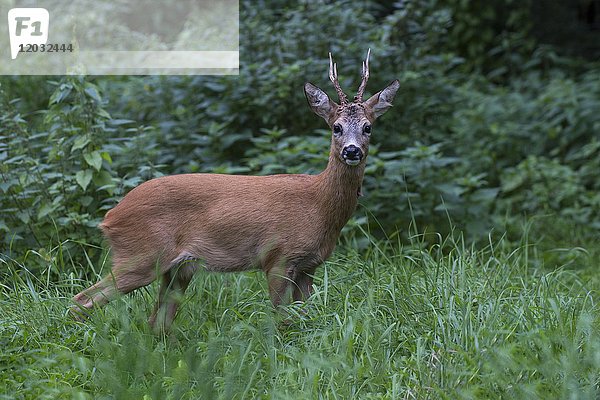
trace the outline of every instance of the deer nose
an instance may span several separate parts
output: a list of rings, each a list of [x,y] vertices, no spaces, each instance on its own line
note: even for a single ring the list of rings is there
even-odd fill
[[[350,165],[355,165],[359,163],[363,158],[363,154],[362,150],[358,147],[354,145],[350,145],[343,148],[342,155],[345,162]]]

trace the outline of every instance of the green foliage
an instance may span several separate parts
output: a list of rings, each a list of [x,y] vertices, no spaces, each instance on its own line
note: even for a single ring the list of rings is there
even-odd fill
[[[450,50],[466,59],[471,66],[490,73],[490,77],[496,78],[503,75],[512,75],[515,71],[521,69],[533,47],[533,41],[528,35],[531,26],[530,1],[504,0],[497,0],[482,2],[476,2],[460,0],[441,0],[440,4],[447,8],[451,15],[452,23],[448,33],[446,44]]]
[[[529,33],[536,4],[506,0],[479,3],[454,0],[338,2],[308,1],[289,3],[263,0],[241,2],[240,76],[106,77],[5,77],[0,80],[0,372],[1,398],[494,398],[598,398],[600,336],[597,304],[600,215],[600,65],[562,57]],[[286,308],[292,323],[271,312],[262,275],[223,275],[200,273],[178,318],[172,338],[157,338],[150,334],[145,321],[156,296],[157,286],[116,301],[82,324],[64,316],[71,296],[110,268],[96,225],[127,191],[156,175],[186,172],[213,172],[246,174],[317,173],[327,165],[330,135],[321,119],[309,112],[301,88],[307,79],[330,92],[327,76],[327,51],[335,55],[342,85],[350,95],[358,85],[360,61],[369,47],[372,51],[370,95],[397,77],[402,83],[393,108],[375,125],[359,210],[342,234],[344,245],[316,275],[316,291],[305,316],[297,304]],[[459,229],[472,245],[438,238],[451,236]]]
[[[106,102],[102,99],[98,87],[85,79],[69,77],[59,82],[49,82],[55,89],[48,101],[48,109],[41,112],[43,116],[36,131],[32,131],[27,120],[17,110],[19,99],[9,102],[4,93],[0,96],[1,117],[0,134],[4,140],[0,152],[2,182],[0,188],[4,195],[0,205],[0,230],[4,232],[2,244],[15,252],[14,256],[23,256],[22,249],[33,249],[35,253],[42,256],[38,261],[43,265],[48,262],[49,250],[46,243],[65,241],[64,251],[68,254],[75,243],[100,243],[97,226],[105,211],[115,205],[125,189],[129,189],[140,183],[141,176],[133,180],[121,179],[114,168],[111,154],[116,148],[122,153],[128,149],[126,145],[116,146],[109,142],[119,125],[128,122],[113,120],[105,109]]]
[[[588,190],[577,173],[569,166],[561,165],[558,161],[530,156],[516,167],[508,169],[505,174],[502,189],[509,199],[512,208],[532,215],[542,212],[563,216],[576,223],[598,229],[600,225],[599,215],[600,209],[600,197],[597,190]]]
[[[549,79],[533,73],[512,82],[510,88],[494,88],[490,91],[483,92],[470,89],[464,96],[465,107],[457,110],[451,126],[454,150],[458,154],[462,154],[469,168],[486,174],[486,180],[501,189],[497,211],[509,212],[513,215],[545,213],[550,212],[597,230],[599,218],[597,203],[598,177],[595,171],[599,171],[597,130],[600,125],[600,115],[592,110],[600,108],[600,79],[596,68],[573,80],[559,73]]]
[[[486,249],[472,250],[459,241],[446,240],[425,251],[418,239],[405,247],[371,240],[361,255],[345,246],[316,274],[316,289],[304,315],[297,305],[287,307],[281,316],[271,309],[263,276],[251,273],[233,274],[199,273],[175,322],[173,335],[159,338],[151,334],[146,319],[156,298],[157,286],[114,301],[82,324],[64,316],[69,297],[83,284],[62,273],[56,284],[25,270],[27,266],[5,259],[0,274],[0,306],[4,312],[0,322],[0,383],[6,398],[113,398],[122,399],[202,398],[229,399],[264,398],[361,398],[372,399],[421,398],[461,399],[484,398],[597,398],[597,374],[600,369],[600,338],[597,295],[599,286],[595,261],[580,252],[569,269],[550,270],[533,266],[539,248],[525,240],[518,249],[505,242],[491,241]]]
[[[91,83],[72,80],[59,84],[50,99],[50,107],[43,121],[44,131],[33,133],[28,131],[26,121],[4,100],[4,118],[8,119],[9,124],[2,124],[2,134],[7,139],[6,146],[0,156],[2,160],[2,190],[9,200],[2,203],[3,227],[6,234],[3,244],[23,248],[43,249],[46,242],[67,238],[76,241],[95,237],[95,228],[102,198],[90,195],[99,190],[106,190],[108,195],[112,194],[110,174],[102,164],[111,160],[109,154],[102,151],[102,128],[109,117],[102,107],[97,89]]]
[[[538,0],[531,2],[532,34],[536,39],[552,46],[561,54],[573,57],[581,57],[597,61],[600,56],[600,43],[598,39],[598,4],[592,1],[568,0],[559,1],[549,0]]]
[[[2,79],[1,126],[0,230],[5,252],[17,257],[32,249],[40,253],[49,239],[101,244],[94,226],[125,192],[140,183],[157,175],[187,172],[211,172],[253,174],[292,173],[318,173],[326,166],[329,135],[322,120],[310,112],[301,90],[307,79],[329,91],[326,53],[331,50],[337,59],[342,86],[351,94],[358,85],[360,62],[367,48],[372,48],[370,95],[397,77],[402,83],[393,108],[375,125],[360,209],[347,234],[359,226],[383,237],[385,232],[402,231],[406,240],[411,223],[419,231],[446,233],[457,227],[479,243],[492,228],[512,230],[507,225],[519,225],[523,216],[549,213],[596,233],[599,225],[598,204],[600,150],[596,136],[600,126],[600,74],[597,65],[558,57],[550,48],[540,46],[531,54],[527,3],[499,0],[482,6],[460,1],[350,2],[305,1],[287,5],[266,1],[241,3],[240,77],[210,76],[66,78],[57,83],[44,78]]]

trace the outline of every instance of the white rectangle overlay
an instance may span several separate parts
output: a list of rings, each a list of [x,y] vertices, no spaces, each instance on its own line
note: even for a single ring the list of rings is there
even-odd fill
[[[176,73],[180,70],[221,70],[219,74],[237,74],[239,67],[239,51],[84,51],[79,54],[80,62],[73,67],[81,68],[80,72],[84,74],[96,75],[115,74],[123,73],[128,75],[153,74],[153,71],[158,74],[163,70],[172,70]]]
[[[237,75],[239,71],[239,0],[136,0],[111,2],[86,0],[0,0],[0,75],[183,75]]]

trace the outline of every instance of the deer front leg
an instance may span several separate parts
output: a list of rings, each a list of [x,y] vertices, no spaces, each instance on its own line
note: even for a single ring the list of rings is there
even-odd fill
[[[285,266],[283,265],[273,267],[267,271],[267,277],[270,297],[273,305],[276,309],[280,305],[286,302],[286,296],[288,289],[290,286],[291,280],[287,273]]]
[[[314,271],[309,272],[300,272],[297,276],[295,280],[295,284],[292,296],[294,302],[301,301],[299,302],[306,301],[310,297],[313,291],[312,282],[313,284],[313,278],[312,274]]]

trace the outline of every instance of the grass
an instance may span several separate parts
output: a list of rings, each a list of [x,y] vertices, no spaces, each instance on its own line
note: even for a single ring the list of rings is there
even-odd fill
[[[150,333],[146,321],[158,288],[152,286],[115,301],[83,323],[72,320],[66,312],[71,296],[89,282],[79,282],[65,273],[58,282],[33,275],[15,261],[4,260],[0,280],[0,398],[53,399],[64,398],[181,399],[314,399],[392,399],[549,398],[580,399],[597,398],[600,394],[600,325],[595,260],[582,250],[570,257],[568,267],[538,265],[542,256],[535,247],[525,244],[516,247],[500,240],[479,251],[449,240],[430,249],[371,241],[367,249],[359,253],[344,245],[317,273],[314,295],[304,316],[297,305],[286,308],[291,319],[273,312],[267,297],[266,283],[261,273],[218,274],[202,273],[195,279],[170,336],[158,337]]]

